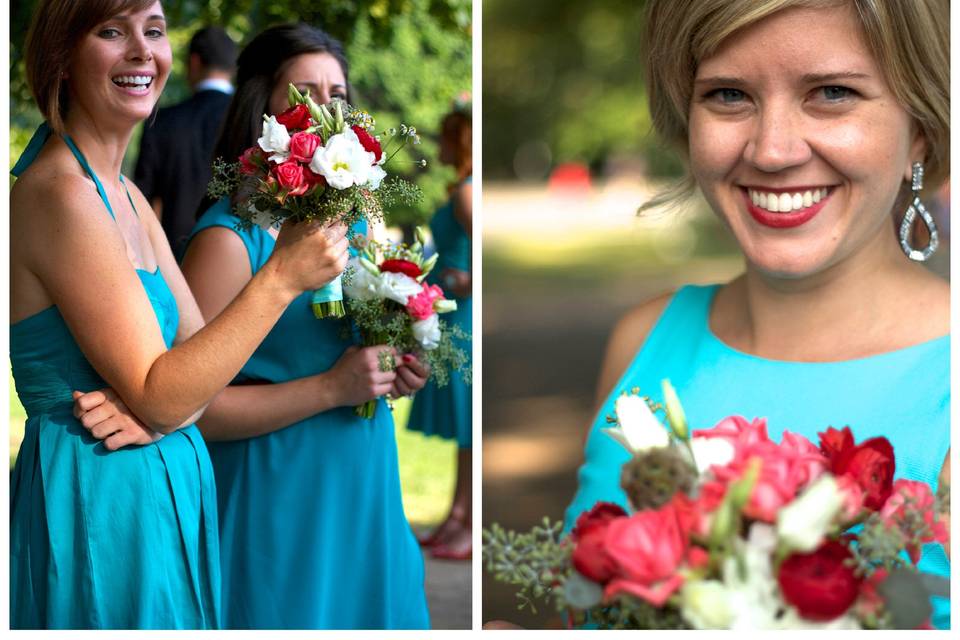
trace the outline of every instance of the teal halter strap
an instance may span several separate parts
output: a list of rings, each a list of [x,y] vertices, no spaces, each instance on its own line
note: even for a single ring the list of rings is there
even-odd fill
[[[52,132],[48,124],[44,122],[39,127],[18,160],[11,172],[15,176],[19,176],[29,167],[39,154]],[[62,137],[81,166],[88,174],[94,182],[98,192],[111,217],[115,220],[115,216],[104,188],[99,179],[73,140],[64,133]],[[139,216],[122,174],[119,177],[135,214]]]

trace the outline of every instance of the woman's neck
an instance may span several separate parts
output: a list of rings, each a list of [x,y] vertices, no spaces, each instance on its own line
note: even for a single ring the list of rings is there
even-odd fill
[[[122,164],[134,127],[127,125],[103,122],[94,118],[79,108],[71,109],[64,123],[65,134],[71,138],[81,151],[95,173],[103,179],[114,180],[120,175]]]
[[[767,358],[800,361],[825,361],[854,359],[909,346],[945,334],[949,329],[947,285],[918,265],[911,263],[901,254],[892,230],[858,253],[808,277],[794,279],[780,278],[762,273],[752,268],[718,292],[710,317],[711,328],[721,340],[742,351]]]

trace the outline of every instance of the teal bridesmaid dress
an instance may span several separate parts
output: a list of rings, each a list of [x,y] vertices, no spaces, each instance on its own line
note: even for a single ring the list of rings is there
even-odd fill
[[[429,626],[422,557],[403,510],[392,413],[381,398],[373,420],[356,416],[352,407],[339,407],[262,436],[233,441],[208,443],[216,477],[219,504],[223,585],[223,626],[233,629],[423,629]],[[348,321],[313,317],[309,291],[294,300],[241,371],[237,383],[279,383],[328,371],[353,341]],[[274,237],[258,227],[240,232],[226,200],[221,200],[202,215],[192,235],[211,227],[225,227],[237,233],[246,247],[253,274],[266,263],[275,245]]]
[[[432,380],[416,394],[408,423],[408,429],[448,439],[455,439],[460,449],[472,448],[472,387],[465,382],[460,373],[451,371],[449,384],[439,388]],[[440,285],[445,291],[445,296],[456,300],[458,307],[456,311],[440,316],[446,324],[458,326],[472,336],[472,296],[463,297],[453,296],[438,276],[445,268],[452,268],[467,272],[471,272],[471,241],[460,222],[455,218],[452,200],[448,202],[436,211],[429,224],[439,257],[437,264],[428,279],[431,283]],[[460,340],[456,338],[455,343],[470,356],[472,348],[472,339]]]
[[[58,309],[54,305],[10,326],[11,358],[17,393],[27,412],[24,438],[11,476],[10,531],[10,611],[12,628],[176,629],[218,627],[220,576],[213,470],[202,438],[196,426],[185,427],[146,446],[129,446],[110,453],[72,415],[72,390],[91,391],[108,386],[81,352]],[[137,270],[168,348],[173,344],[179,319],[175,300],[158,267],[154,273]],[[13,171],[18,176],[33,161],[51,132],[43,125]],[[114,217],[101,184],[71,139],[64,137],[76,157],[94,181],[109,214]]]
[[[603,499],[627,506],[627,498],[619,485],[620,468],[629,456],[623,448],[600,430],[606,426],[605,417],[614,413],[614,400],[624,391],[639,386],[640,392],[661,403],[661,379],[668,378],[677,390],[692,429],[710,428],[726,416],[766,417],[769,437],[779,439],[785,429],[817,442],[817,433],[829,427],[850,426],[857,442],[884,435],[895,448],[897,477],[925,482],[936,492],[939,472],[950,446],[950,335],[902,349],[850,361],[808,363],[768,360],[737,351],[719,340],[708,327],[709,309],[718,287],[686,286],[672,297],[644,344],[600,409],[586,443],[585,460],[578,473],[579,487],[564,519],[568,532],[579,514]],[[949,577],[949,560],[940,544],[925,544],[919,566],[922,571]],[[933,625],[939,628],[950,628],[950,606],[947,598],[933,597]]]

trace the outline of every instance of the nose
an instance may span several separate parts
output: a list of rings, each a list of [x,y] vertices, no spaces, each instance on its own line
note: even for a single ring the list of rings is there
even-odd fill
[[[319,104],[327,104],[331,102],[331,97],[329,89],[325,87],[319,87],[318,90],[318,97],[320,101]]]
[[[152,60],[153,56],[152,50],[149,42],[144,34],[139,32],[134,32],[128,41],[127,54],[127,59],[133,61],[148,61]]]
[[[760,170],[766,172],[776,172],[800,165],[810,159],[812,152],[808,140],[802,113],[788,104],[766,104],[755,123],[753,134],[744,149],[745,160]]]

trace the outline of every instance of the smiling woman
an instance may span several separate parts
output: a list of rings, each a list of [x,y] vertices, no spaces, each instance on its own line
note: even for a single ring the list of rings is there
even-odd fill
[[[234,377],[292,299],[337,277],[346,263],[344,229],[286,226],[280,234],[274,256],[215,321],[206,326],[156,218],[141,192],[120,174],[120,164],[135,125],[151,114],[169,73],[170,54],[162,8],[157,0],[40,0],[26,42],[27,77],[45,120],[12,171],[18,177],[10,195],[12,247],[10,269],[11,360],[17,393],[27,413],[23,442],[11,478],[10,529],[11,628],[217,628],[220,623],[220,573],[214,477],[207,450],[194,421],[212,397]],[[106,415],[100,406],[107,398],[137,415]]]
[[[917,262],[935,249],[936,231],[929,229],[930,245],[915,240],[912,228],[922,187],[936,187],[949,172],[949,7],[947,1],[651,0],[648,15],[648,90],[655,127],[687,158],[688,177],[676,187],[653,199],[645,209],[675,202],[698,186],[715,214],[730,228],[746,260],[745,273],[727,283],[705,287],[686,286],[637,307],[621,320],[610,339],[600,380],[597,418],[589,434],[577,493],[566,514],[567,531],[581,514],[600,500],[628,505],[618,471],[630,455],[602,431],[618,397],[632,387],[662,403],[660,380],[669,379],[678,391],[692,427],[705,428],[732,414],[767,418],[771,438],[779,438],[786,428],[815,441],[820,430],[850,424],[859,438],[886,437],[896,450],[896,477],[920,481],[949,494],[949,285]],[[924,547],[920,570],[948,577],[950,564],[942,546],[930,543]],[[932,621],[938,627],[949,626],[949,600],[934,596]],[[899,239],[895,219],[912,205]]]

